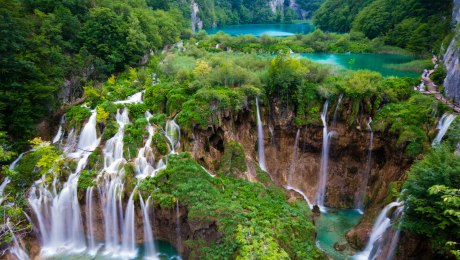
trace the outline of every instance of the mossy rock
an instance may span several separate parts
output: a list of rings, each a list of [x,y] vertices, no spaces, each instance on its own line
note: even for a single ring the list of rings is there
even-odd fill
[[[219,174],[234,177],[241,178],[247,170],[247,165],[244,148],[240,143],[233,141],[229,141],[224,146],[224,153],[220,162],[219,171],[218,169]]]

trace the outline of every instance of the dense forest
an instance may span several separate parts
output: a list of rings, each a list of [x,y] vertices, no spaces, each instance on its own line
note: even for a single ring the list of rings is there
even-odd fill
[[[451,32],[451,19],[452,1],[446,1],[411,0],[407,1],[389,0],[328,0],[316,11],[314,20],[316,25],[325,31],[342,32],[354,31],[361,32],[370,39],[381,38],[388,44],[397,46],[408,49],[415,52],[421,52],[429,50],[438,52],[444,39]]]
[[[178,10],[164,11],[160,10],[152,11],[144,1],[56,1],[36,0],[12,1],[8,0],[0,2],[0,36],[2,40],[0,44],[0,86],[2,94],[0,100],[0,129],[7,132],[16,139],[25,140],[34,133],[35,125],[39,120],[48,115],[57,108],[60,102],[81,96],[83,90],[82,86],[91,81],[98,81],[128,66],[136,66],[149,49],[156,51],[165,45],[177,42],[180,38],[190,34],[189,23]]]
[[[208,28],[230,24],[242,24],[281,23],[288,23],[298,19],[306,19],[311,18],[313,14],[319,7],[324,0],[302,0],[292,1],[286,0],[280,1],[254,0],[195,0],[199,8],[199,16],[203,22],[203,28]],[[190,17],[190,3],[186,0],[175,0],[171,1],[163,0],[148,0],[147,2],[152,8],[157,9],[169,10],[177,8],[181,10],[185,17]],[[291,6],[291,2],[295,2],[295,6]]]

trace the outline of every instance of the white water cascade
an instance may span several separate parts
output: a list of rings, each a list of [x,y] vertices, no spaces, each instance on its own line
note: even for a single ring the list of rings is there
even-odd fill
[[[42,248],[41,254],[45,256],[58,254],[63,252],[68,253],[77,253],[82,252],[86,249],[86,245],[77,193],[78,178],[82,169],[86,166],[87,160],[92,151],[99,145],[100,139],[97,138],[96,127],[96,113],[94,110],[91,116],[81,132],[80,138],[78,143],[77,150],[67,155],[71,159],[78,160],[77,167],[74,173],[70,174],[67,182],[63,184],[60,193],[57,192],[57,186],[60,186],[59,180],[55,178],[52,184],[48,184],[44,181],[44,177],[33,185],[28,199],[32,209],[36,217],[41,236]]]
[[[141,92],[136,93],[130,96],[125,100],[119,101],[114,102],[114,104],[127,104],[138,103],[142,103],[143,101],[142,97],[144,92],[145,91],[141,91]]]
[[[154,176],[157,171],[154,167],[155,159],[151,146],[152,138],[154,134],[154,130],[153,126],[149,123],[147,127],[148,137],[146,141],[144,146],[139,150],[138,155],[134,162],[136,167],[136,177],[140,179],[149,176]],[[145,114],[147,121],[153,116],[147,111]]]
[[[367,123],[369,134],[369,145],[367,158],[364,178],[361,183],[360,188],[356,197],[356,207],[361,214],[363,214],[364,208],[364,198],[366,194],[368,180],[371,172],[372,154],[373,144],[374,134],[371,126],[372,120],[372,118],[369,118],[368,125]]]
[[[93,187],[88,187],[86,191],[86,222],[87,228],[88,246],[88,250],[90,255],[93,256],[97,254],[98,248],[96,245],[94,236],[93,219]]]
[[[7,223],[6,224],[8,229],[12,236],[12,238],[13,246],[9,248],[10,253],[14,256],[19,260],[28,260],[30,259],[27,253],[24,251],[19,243],[19,242],[10,225],[9,219],[7,219]]]
[[[441,144],[442,140],[442,139],[447,132],[451,124],[455,119],[456,116],[452,114],[449,115],[445,114],[444,114],[440,120],[438,124],[437,129],[439,129],[439,131],[432,143],[433,147],[435,145]]]
[[[172,154],[176,153],[176,148],[177,150],[180,146],[180,137],[181,133],[180,132],[180,128],[174,120],[171,120],[166,123],[165,135],[168,140],[170,144],[170,151]]]
[[[137,256],[137,251],[136,246],[135,223],[135,212],[134,205],[133,196],[137,191],[137,186],[131,194],[128,201],[126,208],[122,238],[122,245],[120,255],[121,258],[126,259],[131,259]]]
[[[158,258],[155,247],[151,224],[149,214],[149,206],[150,196],[147,200],[145,205],[141,195],[140,198],[140,202],[143,214],[144,230],[143,228],[144,234],[144,239],[145,253],[144,258],[147,259],[151,260],[158,259]]]
[[[313,205],[308,198],[305,193],[304,193],[300,190],[292,187],[288,185],[287,187],[286,185],[286,189],[289,190],[291,190],[296,192],[300,194],[304,199],[310,208],[311,209],[313,209]]]
[[[62,127],[65,122],[65,117],[63,116],[60,122],[60,124],[57,132],[55,136],[52,141],[53,144],[56,143],[61,140],[61,139],[63,132]]]
[[[258,98],[256,98],[257,119],[257,123],[258,141],[258,157],[260,168],[264,171],[266,171],[265,159],[264,146],[264,138],[263,127],[260,115],[259,105]]]
[[[334,132],[328,132],[327,121],[328,100],[326,101],[323,107],[323,110],[321,115],[321,119],[323,123],[323,143],[322,148],[321,167],[318,186],[317,190],[317,194],[315,203],[319,206],[320,210],[324,212],[325,211],[324,204],[327,178],[329,155],[330,139],[333,133]]]
[[[383,209],[377,218],[374,225],[368,242],[364,250],[352,257],[353,259],[360,260],[372,260],[377,258],[381,254],[384,243],[382,243],[384,233],[391,228],[391,220],[388,216],[388,214],[394,207],[398,207],[397,212],[401,206],[402,209],[403,203],[398,201],[389,204]],[[398,236],[399,239],[399,233]]]

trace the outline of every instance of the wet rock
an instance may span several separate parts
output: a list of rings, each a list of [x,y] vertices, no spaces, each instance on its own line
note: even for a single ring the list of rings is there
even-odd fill
[[[334,249],[337,251],[343,251],[345,250],[347,245],[345,244],[347,243],[343,243],[337,242],[334,245]]]
[[[362,223],[357,226],[348,232],[347,231],[346,237],[347,241],[353,249],[362,250],[365,246],[366,244],[369,239],[370,234],[372,231],[372,224],[366,223]]]

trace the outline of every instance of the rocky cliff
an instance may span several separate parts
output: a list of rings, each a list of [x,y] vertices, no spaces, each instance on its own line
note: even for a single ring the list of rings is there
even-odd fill
[[[449,45],[447,50],[444,56],[443,61],[447,71],[447,75],[444,81],[446,96],[453,99],[455,103],[460,104],[460,56],[459,58],[460,50],[459,43],[458,39],[460,34],[459,28],[457,27],[456,30],[456,35]],[[454,26],[459,26],[460,24],[460,0],[454,0],[454,6],[452,16],[452,22]]]

